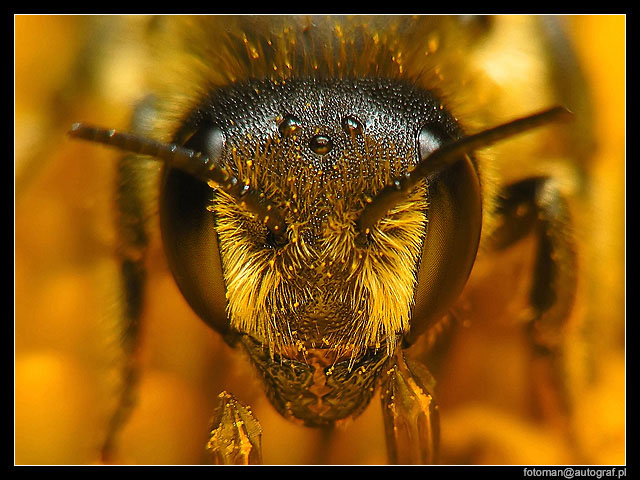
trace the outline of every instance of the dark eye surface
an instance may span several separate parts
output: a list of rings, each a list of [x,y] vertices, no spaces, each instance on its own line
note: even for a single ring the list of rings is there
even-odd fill
[[[160,198],[160,221],[164,247],[168,262],[181,291],[196,313],[215,330],[224,333],[227,328],[225,289],[213,214],[209,211],[214,191],[206,184],[176,169],[170,169],[165,172]],[[185,146],[206,155],[215,162],[219,162],[225,146],[225,136],[221,128],[212,124],[202,124],[186,142]]]
[[[424,240],[421,261],[418,272],[414,306],[412,316],[411,329],[405,340],[410,344],[423,332],[444,315],[463,289],[474,263],[480,238],[482,219],[482,206],[479,180],[472,162],[466,156],[455,164],[429,180],[429,208],[427,233]],[[429,133],[428,140],[424,145],[431,145],[433,141]]]
[[[203,131],[203,152],[212,159],[217,159],[221,157],[225,141],[224,135],[221,129],[217,126],[213,126]]]
[[[421,128],[418,138],[419,155],[421,160],[425,158],[440,147],[442,144],[442,133],[439,134],[434,131],[433,125],[426,125]]]
[[[207,156],[214,161],[218,161],[222,156],[226,141],[225,134],[219,126],[214,124],[205,123],[197,126],[195,131],[184,141],[184,146]]]

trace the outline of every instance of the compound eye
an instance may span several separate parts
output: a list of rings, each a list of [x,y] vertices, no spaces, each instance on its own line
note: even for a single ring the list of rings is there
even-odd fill
[[[410,344],[422,333],[444,316],[458,297],[466,281],[474,262],[480,234],[481,222],[481,202],[479,181],[474,167],[468,157],[462,157],[454,165],[429,178],[429,202],[427,231],[418,272],[411,326],[411,330],[405,339]],[[430,123],[423,126],[419,132],[417,140],[420,159],[428,158],[432,153],[453,138],[437,124]]]
[[[421,129],[418,135],[418,147],[420,160],[423,160],[442,145],[446,134],[436,125],[432,124],[426,124]]]
[[[213,160],[219,160],[223,153],[226,139],[224,133],[221,128],[216,125],[208,125],[199,127],[195,133],[184,142],[184,146],[201,153]]]
[[[214,216],[208,209],[211,205],[213,197],[212,189],[205,183],[181,171],[169,168],[165,172],[160,195],[160,224],[164,247],[169,266],[182,293],[195,312],[208,324],[223,335],[227,329],[226,302],[225,289]],[[214,161],[220,161],[224,152],[225,144],[225,134],[217,125],[203,125],[187,139],[184,145],[207,156]]]
[[[219,159],[222,155],[223,150],[225,142],[225,138],[222,131],[219,127],[215,126],[207,130],[204,134],[205,148],[205,152],[209,158],[214,159]]]

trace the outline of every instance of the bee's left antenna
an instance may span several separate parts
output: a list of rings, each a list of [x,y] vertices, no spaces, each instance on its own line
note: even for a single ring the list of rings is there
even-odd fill
[[[365,207],[356,221],[357,230],[362,234],[368,234],[371,228],[386,215],[388,211],[404,199],[415,185],[424,179],[440,172],[473,151],[490,145],[502,140],[553,121],[570,118],[572,114],[565,108],[557,106],[547,110],[514,120],[496,127],[485,130],[473,135],[464,137],[442,146],[421,160],[413,170],[394,180],[380,191]]]
[[[287,228],[282,215],[274,205],[259,191],[251,188],[248,183],[240,181],[225,169],[216,164],[208,157],[199,152],[174,144],[164,143],[139,135],[91,126],[81,123],[75,123],[69,132],[70,136],[115,147],[126,152],[149,155],[165,162],[169,166],[185,172],[202,181],[213,184],[234,198],[239,205],[255,215],[267,228],[272,234],[277,244],[282,244],[286,243],[285,233]]]

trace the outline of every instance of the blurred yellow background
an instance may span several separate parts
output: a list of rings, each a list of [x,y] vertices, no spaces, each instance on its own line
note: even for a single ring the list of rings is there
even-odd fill
[[[117,152],[68,139],[65,133],[73,122],[86,120],[116,127],[126,126],[132,109],[141,96],[138,31],[144,17],[15,16],[15,463],[20,464],[98,464],[100,444],[115,402],[119,354],[114,327],[118,267],[113,257],[115,241],[112,194]],[[386,463],[378,401],[338,436],[329,448],[316,432],[286,422],[271,409],[249,367],[190,311],[167,272],[158,238],[152,241],[146,320],[143,332],[145,370],[139,390],[139,405],[124,430],[115,458],[121,463],[164,464],[200,463],[216,395],[225,388],[252,405],[264,429],[264,458],[267,463],[313,463],[318,449],[332,448],[326,455],[334,463]],[[598,148],[591,173],[594,179],[594,220],[602,225],[592,243],[603,246],[601,262],[592,269],[602,287],[591,300],[596,312],[618,311],[621,323],[607,327],[598,362],[603,373],[577,412],[584,419],[583,439],[591,454],[588,463],[625,464],[624,280],[625,186],[625,76],[626,17],[618,16],[578,16],[569,18],[570,32],[592,90]],[[475,406],[449,418],[450,432],[443,432],[443,449],[457,450],[469,425],[483,419],[488,440],[477,460],[486,463],[562,463],[568,458],[544,445],[545,437],[528,425],[519,429],[503,417],[490,415]],[[511,429],[521,444],[506,452],[500,442],[490,440]]]

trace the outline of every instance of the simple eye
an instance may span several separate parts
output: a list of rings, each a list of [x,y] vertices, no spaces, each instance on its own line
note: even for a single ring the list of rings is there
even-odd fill
[[[299,118],[293,115],[287,115],[278,126],[278,128],[282,136],[289,136],[294,134],[301,128],[302,124]]]
[[[312,137],[309,145],[311,150],[315,153],[319,155],[325,155],[330,152],[333,147],[333,143],[330,137],[323,135],[317,135]]]
[[[350,136],[355,134],[359,134],[363,132],[362,124],[356,117],[349,115],[342,119],[341,125],[346,134]]]

